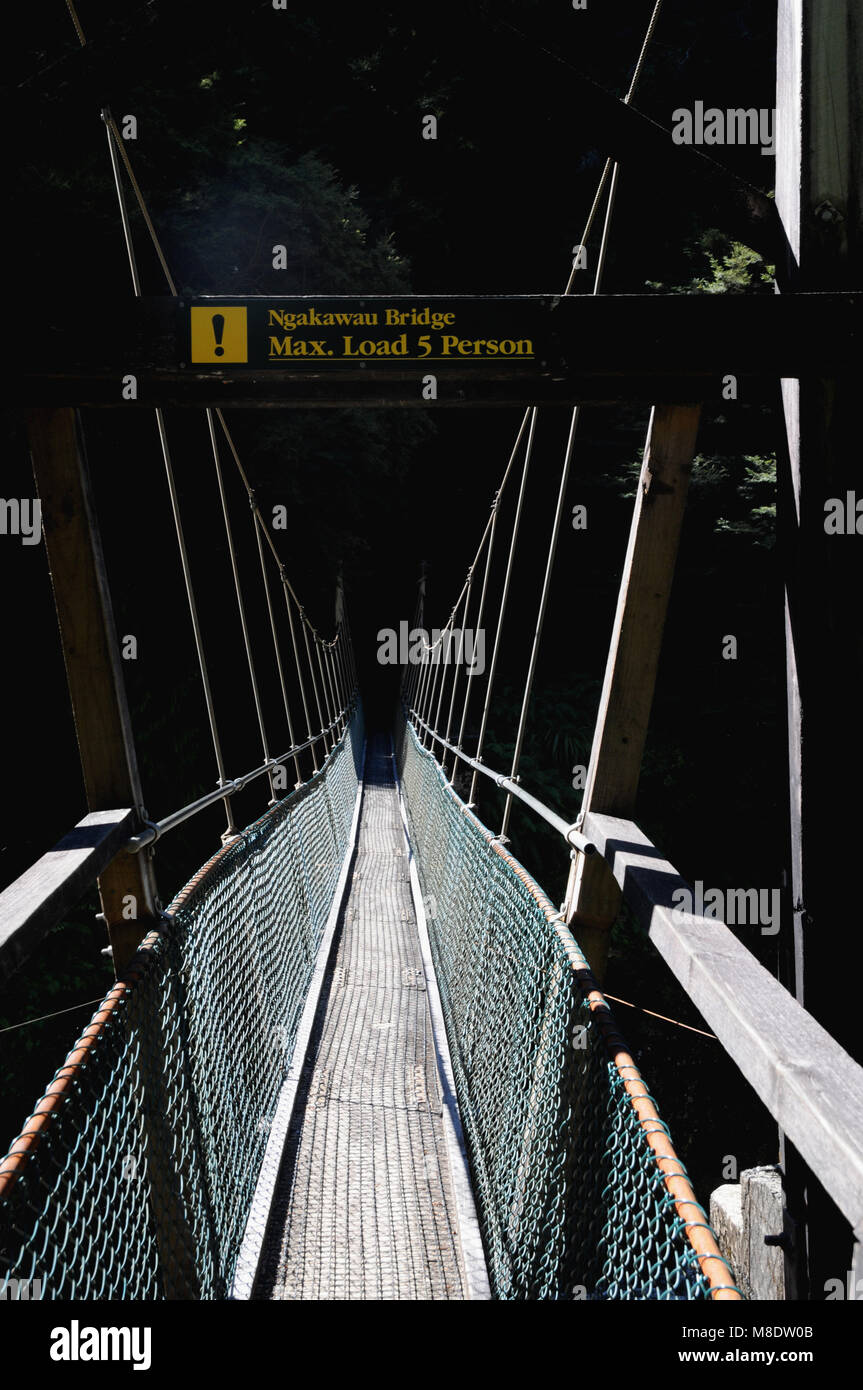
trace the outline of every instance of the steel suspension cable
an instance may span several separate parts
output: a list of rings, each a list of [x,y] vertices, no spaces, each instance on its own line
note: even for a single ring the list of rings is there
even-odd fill
[[[79,42],[82,47],[86,46],[86,40],[73,0],[66,0],[66,6],[75,29]]]
[[[273,641],[275,655],[284,705],[291,747],[295,748],[297,744],[287,691],[286,681],[278,636],[266,563],[257,511],[253,509],[251,514],[253,523],[264,588],[267,608]],[[296,789],[303,784],[298,755],[294,754],[293,759],[297,778]]]
[[[572,411],[569,433],[566,447],[539,606],[524,689],[510,775],[511,781],[517,781],[543,626],[546,613],[576,435],[580,417],[580,406],[576,405]],[[592,293],[595,297],[600,291],[606,263],[619,176],[620,164],[614,162]],[[628,105],[636,89],[649,45],[659,17],[663,0],[656,0],[629,89],[624,100]],[[511,813],[513,795],[507,794],[500,833],[502,839],[506,836]],[[600,185],[600,193],[612,162],[608,160]],[[599,197],[599,191],[590,215],[595,217]]]
[[[307,635],[308,620],[286,573],[264,518],[259,509],[223,413],[217,407],[216,412],[236,466],[242,478],[262,531],[278,564],[285,595],[300,691],[311,739],[311,725],[290,600],[294,600],[303,623],[306,653],[319,715],[326,756],[330,750],[329,738],[333,721],[329,719],[326,731],[318,697],[316,678]],[[127,209],[115,151],[119,152],[171,294],[177,296],[177,288],[120,134],[107,107],[102,115],[108,130],[109,148],[136,296],[141,293]],[[163,418],[157,409],[157,418],[180,548],[208,715],[216,756],[220,787],[227,784],[212,695],[205,659],[176,492]],[[224,796],[228,825],[224,838],[236,835],[229,796]],[[314,772],[318,771],[316,741],[311,741],[310,748]]]
[[[308,737],[312,739],[312,722],[303,678],[292,608],[292,598],[283,565],[280,564],[280,576],[285,600],[294,655]],[[311,747],[313,770],[315,774],[319,771],[314,741]],[[311,672],[311,662],[306,648],[309,667]]]
[[[451,632],[447,664],[453,667],[453,688],[446,708],[449,716],[451,716],[458,670],[466,661],[467,608],[471,587],[471,572],[469,571],[463,591],[454,614],[454,625]],[[441,711],[446,691],[446,674],[441,687],[435,719],[435,729],[441,728]],[[472,647],[472,656],[475,656],[475,647]]]
[[[426,691],[430,675],[431,662],[429,649],[423,644],[417,700],[417,710],[422,719],[426,704]]]
[[[115,169],[114,146],[118,149],[135,195],[139,210],[147,228],[171,294],[176,297],[178,290],[170,270],[139,184],[134,173],[125,145],[113,119],[106,107],[103,117],[113,137],[111,145],[112,165]],[[234,461],[254,505],[266,539],[283,574],[284,581],[300,612],[305,612],[283,569],[282,564],[265,519],[254,501],[251,486],[240,459],[230,431],[221,409],[217,407],[214,412],[221,424]],[[124,220],[124,235],[128,226],[128,215]],[[115,171],[115,180],[119,178],[119,173]],[[128,236],[131,247],[131,232]],[[119,197],[121,184],[117,192]]]
[[[354,692],[354,685],[350,669],[350,652],[346,625],[339,627],[339,640],[338,651],[345,692],[346,703],[352,703]]]
[[[325,647],[328,663],[336,717],[337,727],[341,726],[341,732],[344,732],[343,712],[344,708],[338,678],[335,651],[335,642]]]
[[[538,412],[536,407],[530,407],[530,422],[520,487],[512,531],[499,613],[486,690],[475,760],[481,762],[500,645],[501,636],[507,605],[511,579],[529,468],[531,460]],[[474,769],[472,777],[469,799],[469,804],[474,804],[477,773]]]
[[[477,617],[477,632],[483,631],[483,622],[499,512],[500,492],[493,499],[488,526],[488,545],[479,602]],[[459,755],[462,750],[472,686],[472,678],[466,678],[465,693],[456,745]],[[458,755],[454,759],[450,785],[453,785],[458,765]],[[522,425],[522,431],[518,434],[517,447],[528,418],[526,412]],[[516,456],[514,449],[510,463]]]
[[[308,627],[303,609],[298,605],[298,614],[300,619],[311,678],[315,703],[317,709],[321,732],[324,736],[323,740],[326,757],[330,751],[325,729],[324,716],[318,689],[318,684],[310,648]],[[286,582],[286,592],[290,592],[290,585]],[[292,591],[289,596],[293,597]]]
[[[333,716],[330,705],[330,697],[324,672],[324,666],[320,648],[320,643],[315,633],[313,639],[314,647],[320,678],[321,692],[326,719],[326,729],[332,735]],[[336,739],[333,735],[331,747],[327,748],[328,753],[335,745]],[[325,748],[327,744],[325,739]]]
[[[624,104],[629,105],[633,98],[640,79],[647,52],[662,10],[663,0],[656,0],[627,93],[623,99]],[[604,190],[615,164],[615,160],[608,158],[605,163],[594,200],[581,239],[580,246],[586,245],[599,208]],[[578,264],[574,263],[564,292],[565,296],[570,294],[579,268]]]
[[[440,666],[440,654],[443,637],[443,632],[434,643],[423,644],[429,656],[430,672],[427,694],[427,707],[426,718],[430,724]],[[445,627],[444,632],[448,632],[451,618]],[[425,741],[425,734],[422,739],[423,746],[428,746]]]
[[[499,487],[494,497],[489,517],[472,564],[469,568],[468,575],[472,574],[480,560],[487,541],[488,549],[477,619],[477,632],[481,631],[491,562],[500,501],[508,481],[523,438],[530,419],[530,407],[524,413],[518,433]],[[465,691],[465,698],[462,712],[457,747],[461,750],[466,723],[471,687],[470,678],[468,678]],[[457,767],[454,761],[453,778]],[[467,579],[462,592],[467,588]],[[407,707],[412,708],[411,702]]]
[[[449,742],[455,705],[455,701],[460,663],[456,665],[448,710],[446,727],[444,736],[447,743]],[[464,622],[464,630],[468,631],[468,625],[471,591],[473,579],[474,566],[471,566],[468,572],[466,587]],[[448,751],[445,747],[441,760],[442,769],[446,774],[446,760]],[[474,655],[476,650],[476,634],[474,640]],[[464,649],[464,641],[462,641],[462,654]],[[479,627],[475,632],[479,634]],[[452,767],[455,768],[455,759]],[[466,679],[470,679],[469,675]]]
[[[338,667],[336,653],[336,643],[335,638],[326,648],[331,676],[331,682],[336,713],[336,723],[343,733],[346,726],[344,720],[344,707],[338,675]]]
[[[206,413],[224,522],[234,586],[257,719],[261,739],[264,763],[271,761],[264,718],[241,584],[232,527],[229,512],[212,411],[207,408]],[[271,799],[276,800],[272,771],[269,775]]]
[[[432,662],[435,668],[430,692],[428,722],[432,724],[431,715],[435,705],[435,697],[438,686],[438,674],[444,673],[446,656],[451,647],[451,643],[447,642],[445,652],[445,639],[452,629],[455,609],[452,611],[445,627],[436,641],[429,648],[430,654],[433,653]],[[442,674],[440,683],[442,692],[445,676]],[[427,745],[423,738],[424,746],[432,746],[431,742]],[[435,731],[437,731],[437,723],[433,725]]]
[[[156,407],[155,415],[167,480],[174,523],[195,644],[220,786],[226,786],[227,779],[204,649],[176,485],[162,410]],[[112,136],[117,131],[106,107],[101,114],[106,125],[112,169],[135,298],[141,298],[141,288],[125,197]],[[237,834],[230,798],[224,797],[227,825],[223,838],[231,838]]]
[[[297,675],[307,728],[308,736],[312,736],[311,720],[297,640],[291,603],[295,603],[305,630],[306,622],[304,611],[289,579],[254,493],[222,411],[216,407],[215,414],[221,425],[235,464],[245,487],[256,519],[278,567],[285,598]],[[307,638],[305,647],[320,723],[319,732],[323,733],[323,719],[318,698],[316,678]],[[314,773],[318,771],[317,756],[314,743],[311,750]],[[325,755],[330,751],[324,738]]]

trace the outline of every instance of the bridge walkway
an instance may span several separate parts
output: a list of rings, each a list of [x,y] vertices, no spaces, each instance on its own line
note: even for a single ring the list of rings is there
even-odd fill
[[[449,1090],[439,1068],[423,948],[410,884],[408,852],[388,742],[379,737],[369,745],[355,853],[302,1072],[262,1251],[254,1298],[274,1300],[444,1300],[471,1297],[471,1277],[467,1278],[462,1235],[468,1236],[469,1267],[475,1268],[478,1234],[471,1230],[472,1199],[463,1220],[466,1177],[458,1143],[454,1143],[442,1097]],[[437,1045],[447,1046],[438,1023]]]

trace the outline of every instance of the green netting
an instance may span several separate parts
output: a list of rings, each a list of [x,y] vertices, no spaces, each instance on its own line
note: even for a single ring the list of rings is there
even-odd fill
[[[229,1287],[282,1081],[290,1064],[298,1023],[347,844],[356,795],[363,741],[360,711],[319,775],[279,803],[216,856],[176,898],[160,931],[152,933],[138,953],[127,978],[108,998],[37,1107],[45,1125],[35,1145],[30,1124],[0,1166],[5,1195],[0,1200],[0,1296],[63,1299],[222,1298]]]
[[[490,848],[491,835],[452,792],[439,766],[406,723],[399,732],[397,757],[425,899],[430,905],[429,928],[492,1288],[502,1299],[704,1299],[710,1291],[652,1150],[574,971],[586,962],[566,927],[548,921],[554,909],[517,861]]]

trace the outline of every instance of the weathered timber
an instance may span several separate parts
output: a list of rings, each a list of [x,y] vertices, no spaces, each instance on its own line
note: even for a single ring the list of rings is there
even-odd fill
[[[82,896],[126,842],[139,821],[132,808],[94,812],[86,816],[63,838],[0,894],[0,979],[5,979],[22,964],[44,936]]]
[[[32,462],[42,507],[43,529],[88,803],[93,813],[117,806],[133,807],[140,823],[145,815],[108,583],[86,461],[75,412],[65,409],[34,411],[28,420]],[[122,851],[104,868],[99,878],[99,890],[117,971],[121,971],[160,912],[149,849],[136,856]]]
[[[691,888],[632,821],[589,812],[583,827],[608,862],[630,908],[717,1038],[815,1173],[854,1229],[863,1229],[863,1070],[831,1036],[754,957],[723,922],[684,912],[673,900],[676,889]]]
[[[734,1271],[737,1285],[747,1300],[764,1301],[789,1301],[797,1298],[792,1253],[795,1241],[794,1224],[786,1209],[781,1170],[776,1167],[759,1167],[742,1171],[739,1182],[724,1184],[710,1195],[710,1222],[723,1253]]]
[[[781,977],[798,999],[858,1060],[863,1061],[858,1022],[858,975],[847,955],[856,948],[847,877],[836,870],[835,801],[863,779],[863,750],[859,737],[859,692],[863,669],[858,608],[863,579],[863,542],[855,531],[830,536],[825,530],[825,503],[859,492],[859,385],[835,371],[828,351],[816,374],[784,373],[781,389],[786,431],[778,462],[778,549],[784,578],[789,751],[790,891],[780,943]],[[788,253],[776,266],[782,297],[794,304],[811,292],[844,290],[863,282],[863,168],[858,139],[863,116],[863,33],[857,0],[778,0],[776,204],[785,228]],[[849,1234],[827,1198],[798,1161],[792,1145],[782,1145],[792,1208],[805,1233],[802,1277],[808,1274],[811,1296],[820,1297],[827,1280],[850,1263]],[[861,819],[852,812],[844,833],[853,844]]]
[[[627,549],[581,810],[628,816],[634,809],[663,633],[700,416],[699,406],[662,406],[653,410]],[[574,852],[564,912],[595,973],[604,973],[610,934],[619,906],[619,892],[603,859]]]
[[[301,298],[217,297],[189,302],[168,297],[106,302],[65,300],[33,309],[18,327],[17,372],[10,385],[9,403],[116,406],[294,406],[347,404],[437,406],[604,402],[627,398],[655,402],[721,400],[728,373],[737,376],[737,391],[749,397],[769,390],[779,375],[854,372],[860,358],[862,293],[794,296],[793,304],[779,296],[574,296]],[[219,311],[245,310],[244,329],[229,328],[225,361],[216,356]],[[337,315],[375,317],[376,327],[315,321]],[[425,376],[436,377],[437,397],[422,393]],[[197,332],[193,356],[192,313],[203,312]],[[427,319],[440,314],[437,329]]]

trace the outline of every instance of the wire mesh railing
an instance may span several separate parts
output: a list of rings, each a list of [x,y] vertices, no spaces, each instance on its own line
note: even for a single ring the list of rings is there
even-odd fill
[[[492,1290],[501,1299],[692,1300],[740,1296],[648,1091],[576,942],[555,909],[524,869],[468,810],[407,721],[397,736],[397,758],[425,900],[430,904],[429,928]]]
[[[109,992],[0,1165],[0,1297],[59,1299],[218,1299],[227,1295],[282,1082],[291,1061],[297,1028],[349,838],[361,766],[363,731],[360,707],[319,773],[276,805],[216,854],[175,898],[160,927],[146,938],[125,975]]]

